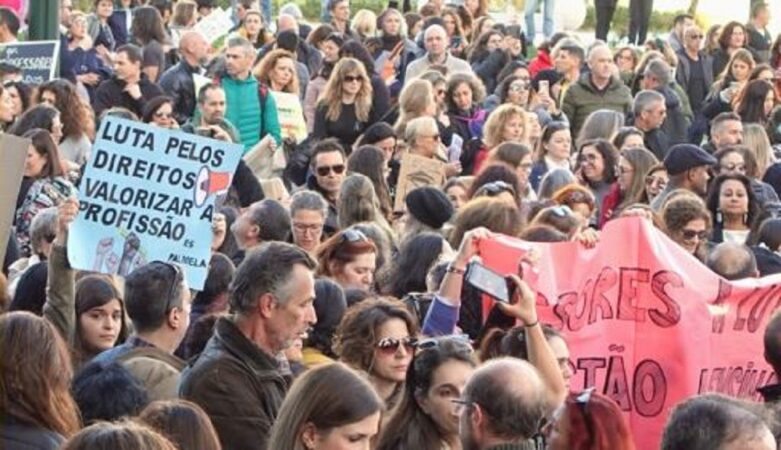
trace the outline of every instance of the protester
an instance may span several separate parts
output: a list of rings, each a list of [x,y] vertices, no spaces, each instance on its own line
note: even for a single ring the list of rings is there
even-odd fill
[[[171,401],[159,401],[149,404],[139,415],[139,421],[147,425],[161,434],[174,443],[179,450],[220,450],[220,444],[215,430],[206,414],[197,404],[183,400],[173,400]]]
[[[405,75],[405,80],[410,81],[424,73],[435,65],[446,66],[448,74],[463,73],[473,73],[470,65],[465,61],[450,54],[449,48],[451,44],[450,40],[446,31],[441,25],[433,24],[426,28],[423,34],[424,45],[426,52],[423,56],[410,63],[407,67]]]
[[[669,181],[663,191],[658,194],[651,204],[652,208],[657,211],[661,210],[669,194],[676,189],[685,189],[703,197],[707,192],[709,179],[708,168],[717,163],[716,159],[697,146],[686,144],[679,144],[671,147],[663,162],[669,176]]]
[[[323,234],[325,222],[328,215],[328,204],[322,196],[316,192],[303,190],[296,193],[291,197],[290,206],[290,213],[292,229],[293,243],[313,255],[315,250],[320,244]]]
[[[72,390],[74,399],[78,406],[84,426],[88,426],[101,421],[115,421],[136,416],[150,403],[148,397],[145,386],[125,368],[117,362],[107,364],[96,362],[92,362],[82,367],[77,374],[72,383]]]
[[[195,112],[197,97],[199,93],[195,91],[194,75],[202,75],[201,68],[207,59],[208,44],[202,34],[194,31],[187,31],[182,34],[179,40],[179,53],[181,61],[161,74],[159,84],[162,90],[173,99],[174,107],[174,115],[178,123],[183,125]]]
[[[162,435],[150,428],[128,420],[116,422],[99,422],[84,429],[67,441],[60,449],[67,450],[108,450],[112,449],[121,450],[137,449],[141,448],[151,450],[177,450],[176,446]]]
[[[711,216],[702,200],[684,191],[672,191],[681,193],[676,197],[667,202],[662,211],[662,216],[665,227],[666,234],[686,251],[704,262],[707,241],[710,235]]]
[[[142,72],[142,53],[140,48],[131,44],[120,46],[116,51],[114,62],[114,76],[102,82],[96,90],[92,105],[96,116],[100,116],[104,110],[114,107],[122,107],[134,112],[138,117],[142,115],[144,105],[151,99],[164,94],[162,90]]]
[[[315,297],[313,271],[316,263],[304,251],[286,243],[268,243],[251,252],[238,268],[231,288],[230,305],[236,316],[218,318],[213,336],[200,356],[191,362],[179,388],[180,397],[197,403],[209,416],[224,448],[268,448],[269,431],[282,403],[288,384],[279,369],[275,356],[305,334],[306,330],[317,321],[312,303]],[[234,420],[236,416],[246,418],[241,421]]]
[[[713,234],[710,239],[714,242],[729,242],[741,244],[745,244],[751,227],[759,214],[760,208],[751,188],[749,180],[743,175],[720,175],[712,182],[706,204],[714,220]]]

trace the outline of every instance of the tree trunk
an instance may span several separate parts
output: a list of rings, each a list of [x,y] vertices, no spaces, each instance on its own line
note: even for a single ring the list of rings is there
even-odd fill
[[[688,13],[695,16],[699,1],[700,0],[690,0],[690,4],[688,9]]]

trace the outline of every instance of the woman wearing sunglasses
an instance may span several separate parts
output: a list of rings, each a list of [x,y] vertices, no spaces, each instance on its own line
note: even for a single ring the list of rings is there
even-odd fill
[[[374,243],[361,232],[353,228],[348,228],[331,237],[317,248],[316,252],[318,263],[318,276],[330,277],[344,289],[356,288],[368,292],[374,289],[374,273],[376,269],[377,249]]]
[[[413,357],[418,329],[415,321],[403,303],[394,299],[370,298],[349,308],[336,331],[334,349],[342,362],[367,373],[370,381],[386,404],[386,410],[391,410],[400,399],[409,366]]]
[[[175,129],[180,128],[174,117],[173,106],[173,99],[167,96],[159,96],[150,100],[144,107],[142,119],[145,123],[151,124],[162,128]]]
[[[686,251],[704,262],[708,237],[710,236],[711,216],[700,198],[682,191],[681,193],[667,202],[662,212],[662,217],[666,234]]]
[[[335,66],[325,87],[315,113],[314,126],[312,137],[317,140],[329,137],[337,138],[345,149],[350,149],[360,135],[371,125],[376,122],[384,111],[375,111],[373,107],[373,89],[364,65],[356,59],[348,57],[340,60]]]
[[[400,404],[395,410],[384,428],[376,450],[449,449],[460,448],[459,437],[459,419],[457,404],[452,401],[461,398],[466,382],[476,367],[477,362],[467,336],[458,335],[425,340],[418,343],[418,351],[408,369],[406,382]]]
[[[548,445],[548,450],[634,450],[635,448],[631,431],[618,405],[608,397],[596,392],[592,387],[580,393],[573,393],[568,396],[564,404],[554,413],[552,422],[543,428]]]

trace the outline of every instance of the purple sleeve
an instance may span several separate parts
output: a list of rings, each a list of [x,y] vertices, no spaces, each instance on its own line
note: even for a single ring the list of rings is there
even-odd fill
[[[459,317],[459,307],[452,306],[444,302],[439,296],[435,296],[429,308],[423,323],[422,333],[427,336],[440,336],[453,334]]]

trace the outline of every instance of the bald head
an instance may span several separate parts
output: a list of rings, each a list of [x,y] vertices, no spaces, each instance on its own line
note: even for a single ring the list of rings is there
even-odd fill
[[[598,83],[604,83],[611,79],[613,72],[613,63],[612,54],[609,48],[603,44],[597,44],[588,52],[588,64],[591,71],[592,80],[596,81]]]
[[[181,35],[179,45],[180,53],[182,56],[190,65],[195,66],[199,64],[204,64],[208,55],[209,44],[205,38],[199,31],[187,31]]]
[[[498,358],[490,361],[482,366],[472,375],[465,389],[465,397],[480,406],[487,417],[485,433],[495,437],[514,441],[532,438],[537,433],[539,424],[546,409],[546,388],[537,370],[528,362],[513,358]]]
[[[756,260],[754,254],[747,246],[739,244],[725,242],[720,244],[710,252],[706,260],[707,266],[714,272],[728,280],[735,280],[755,277],[759,276]]]
[[[429,26],[424,33],[424,45],[427,52],[430,56],[438,57],[444,54],[449,45],[449,41],[446,30],[440,25],[435,24]]]
[[[295,31],[297,34],[299,30],[297,20],[292,15],[288,14],[280,14],[278,18],[277,25],[277,33],[288,30]]]

